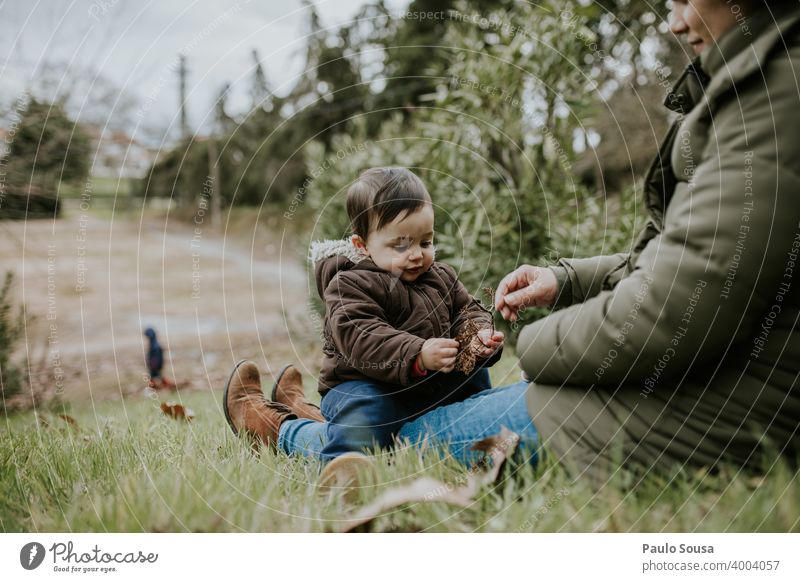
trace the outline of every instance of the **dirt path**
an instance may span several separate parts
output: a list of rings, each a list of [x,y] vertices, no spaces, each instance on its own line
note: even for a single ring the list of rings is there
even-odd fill
[[[112,217],[86,211],[73,204],[59,221],[0,222],[0,271],[13,270],[17,277],[14,293],[37,319],[26,327],[26,339],[20,355],[27,354],[33,370],[48,372],[53,391],[63,391],[64,399],[111,398],[139,391],[143,388],[145,342],[141,331],[149,325],[155,328],[167,353],[166,374],[196,389],[219,388],[233,362],[245,356],[274,367],[286,361],[302,361],[314,368],[316,340],[307,303],[308,283],[305,269],[294,250],[289,250],[282,232],[255,232],[243,232],[215,233],[205,223],[191,224],[155,219],[143,220],[139,212]]]

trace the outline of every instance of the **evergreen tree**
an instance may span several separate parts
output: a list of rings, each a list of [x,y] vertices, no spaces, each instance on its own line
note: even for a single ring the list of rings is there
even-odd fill
[[[91,147],[89,138],[82,128],[69,118],[60,105],[51,104],[30,98],[20,118],[6,155],[6,175],[5,186],[8,193],[24,196],[43,195],[56,198],[60,183],[78,183],[89,175]]]

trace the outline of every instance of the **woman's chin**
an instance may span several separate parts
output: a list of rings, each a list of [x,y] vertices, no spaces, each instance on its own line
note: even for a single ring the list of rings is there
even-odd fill
[[[699,42],[697,43],[691,43],[690,47],[691,46],[693,50],[696,55],[700,55],[705,49],[706,47],[706,43],[704,42]]]

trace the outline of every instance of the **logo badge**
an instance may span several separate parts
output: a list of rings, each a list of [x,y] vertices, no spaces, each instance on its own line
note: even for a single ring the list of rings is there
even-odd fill
[[[20,552],[20,562],[23,568],[27,570],[33,570],[40,566],[45,557],[45,549],[43,545],[37,542],[30,542],[23,546]]]

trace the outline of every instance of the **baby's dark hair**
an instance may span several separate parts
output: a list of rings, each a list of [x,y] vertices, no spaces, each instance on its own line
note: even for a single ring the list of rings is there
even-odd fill
[[[366,240],[371,229],[378,229],[391,222],[404,211],[410,214],[432,202],[430,196],[419,177],[409,170],[401,167],[378,167],[364,170],[347,191],[347,211],[352,232]]]

